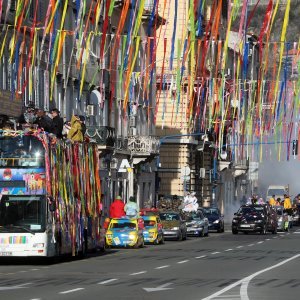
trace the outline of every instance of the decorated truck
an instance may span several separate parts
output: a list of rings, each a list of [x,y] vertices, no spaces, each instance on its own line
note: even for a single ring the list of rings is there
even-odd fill
[[[98,158],[96,145],[91,143],[73,143],[61,140],[52,135],[37,131],[22,131],[0,130],[0,256],[40,256],[51,257],[66,254],[78,255],[85,254],[89,249],[103,248],[105,243],[100,228],[101,198]]]

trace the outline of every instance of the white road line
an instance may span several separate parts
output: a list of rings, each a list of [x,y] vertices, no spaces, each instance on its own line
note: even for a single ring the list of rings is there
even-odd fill
[[[85,289],[83,288],[77,288],[75,289],[69,290],[58,293],[61,294],[66,294],[71,293]]]
[[[162,269],[170,267],[170,265],[165,265],[163,266],[157,267],[154,269]]]
[[[24,273],[29,271],[24,270],[21,270],[21,271],[18,272],[20,273]]]
[[[178,264],[182,264],[188,262],[190,260],[184,260],[182,261],[176,263]]]
[[[240,295],[221,295],[223,296],[219,296],[215,297],[220,299],[218,300],[221,300],[221,298],[230,298],[231,299],[236,298],[240,298]]]
[[[138,272],[129,274],[131,276],[133,276],[146,273],[148,271],[142,271]]]
[[[230,248],[231,249],[226,249],[225,252],[232,251],[234,250]]]
[[[266,241],[270,241],[270,239],[265,239]]]
[[[245,247],[243,246],[236,246],[238,247],[235,247],[239,249]]]
[[[215,251],[217,252],[212,252],[211,255],[219,254],[221,252],[219,252]]]
[[[199,259],[206,257],[208,255],[201,255],[203,256],[198,256],[194,258]]]
[[[38,271],[40,269],[29,269],[32,271]]]
[[[202,298],[202,300],[210,300],[216,298],[220,296],[224,293],[240,285],[241,285],[240,292],[240,299],[243,300],[249,300],[248,294],[247,291],[249,283],[252,279],[261,274],[281,266],[299,257],[300,257],[300,253],[296,255],[291,257],[291,258],[284,260],[281,262],[259,271],[232,284],[209,296],[205,298]]]
[[[247,246],[251,247],[255,245],[254,244],[250,244]]]
[[[261,241],[256,244],[261,244],[265,242],[263,241]]]
[[[107,280],[97,283],[102,285],[113,282],[114,281],[119,280],[117,279],[111,279]]]
[[[273,237],[273,239],[277,239],[279,237]],[[268,240],[269,240],[269,239],[268,238]]]
[[[300,232],[298,231],[296,232],[293,233],[295,234],[300,234]]]

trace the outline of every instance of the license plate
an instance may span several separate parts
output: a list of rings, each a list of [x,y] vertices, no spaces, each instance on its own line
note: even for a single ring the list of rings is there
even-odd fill
[[[120,245],[121,243],[120,239],[117,237],[113,238],[113,239],[116,245]]]
[[[12,252],[0,252],[0,256],[12,256]]]
[[[252,226],[250,225],[241,225],[241,227],[246,228],[250,228]]]

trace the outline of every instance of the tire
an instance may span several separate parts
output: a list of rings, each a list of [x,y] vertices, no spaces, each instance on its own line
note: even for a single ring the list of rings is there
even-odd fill
[[[232,234],[238,234],[238,230],[234,229],[232,229]]]

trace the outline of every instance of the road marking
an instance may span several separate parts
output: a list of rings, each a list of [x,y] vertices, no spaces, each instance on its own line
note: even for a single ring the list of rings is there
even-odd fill
[[[245,247],[243,246],[236,246],[238,247],[235,247],[239,249]]]
[[[208,255],[201,255],[203,256],[198,256],[194,258],[199,259],[206,257]]]
[[[216,298],[220,298],[219,296],[228,291],[236,287],[237,286],[241,285],[240,292],[240,299],[243,300],[249,300],[248,294],[247,291],[249,283],[252,279],[261,274],[281,266],[299,257],[300,257],[300,253],[296,255],[291,257],[291,258],[284,260],[281,262],[277,264],[271,266],[267,268],[263,269],[236,282],[232,284],[209,296],[205,298],[202,298],[202,300],[210,300]]]
[[[113,282],[114,281],[119,280],[117,279],[111,279],[107,280],[97,283],[102,285]]]
[[[148,271],[142,271],[138,272],[129,274],[131,276],[133,276],[146,273]]]
[[[60,294],[66,294],[75,292],[85,289],[83,288],[77,288],[75,289],[69,290],[61,292],[58,293]]]
[[[293,233],[295,234],[300,234],[299,230],[298,232],[297,230],[296,232]]]
[[[263,241],[261,241],[256,244],[261,244],[265,242]]]
[[[273,237],[273,239],[277,239],[279,237]],[[268,240],[269,240],[269,239],[268,238]]]
[[[265,239],[265,241],[270,241],[270,239]]]
[[[150,292],[164,291],[165,290],[173,289],[174,288],[169,288],[167,287],[171,285],[174,283],[166,283],[164,284],[159,286],[155,288],[143,288],[145,291]]]
[[[40,269],[29,269],[32,271],[38,271]]]
[[[247,246],[251,247],[255,245],[254,244],[250,244]]]
[[[225,296],[221,295],[223,296],[218,296],[215,298],[221,298],[217,300],[220,300],[224,298],[234,299],[235,298],[240,298],[240,295],[223,295]]]
[[[217,252],[212,252],[211,255],[219,254],[221,252],[219,252],[215,251]]]
[[[188,262],[190,260],[184,260],[182,261],[176,263],[178,264],[182,264]]]
[[[21,271],[18,272],[20,273],[24,273],[29,271],[24,270],[21,270]]]
[[[7,290],[13,290],[18,289],[27,288],[26,285],[29,285],[33,283],[26,283],[22,284],[13,286],[2,286],[0,287],[0,291]]]
[[[232,251],[234,250],[230,248],[231,249],[226,249],[225,252]]]
[[[170,265],[165,265],[163,266],[157,267],[154,269],[161,269],[170,267]]]

